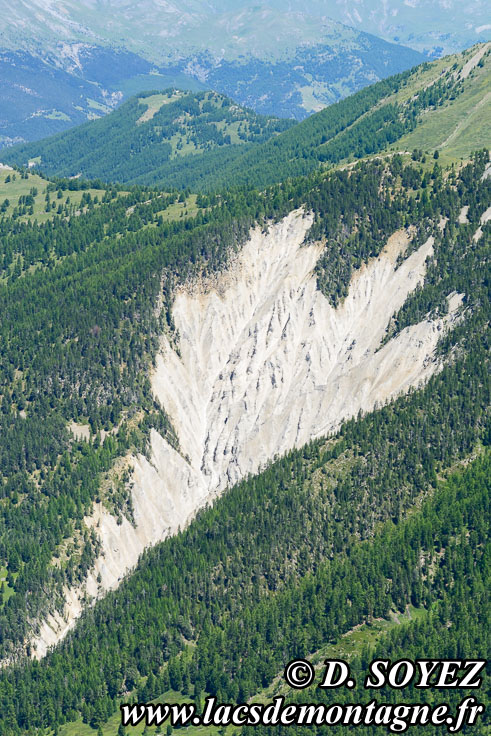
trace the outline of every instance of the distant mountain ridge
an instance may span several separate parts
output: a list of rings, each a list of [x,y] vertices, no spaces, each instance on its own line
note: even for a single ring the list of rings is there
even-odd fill
[[[37,140],[106,114],[116,107],[123,98],[146,89],[178,86],[182,89],[198,91],[204,89],[205,85],[182,72],[176,67],[168,68],[165,73],[158,73],[148,61],[130,52],[100,47],[83,46],[77,49],[75,60],[71,55],[71,49],[66,57],[51,53],[46,55],[25,50],[0,50],[0,148],[22,141]]]
[[[488,4],[479,0],[468,0],[464,3],[459,0],[392,0],[382,3],[372,0],[338,0],[329,7],[329,14],[336,20],[379,36],[415,48],[432,57],[436,57],[463,49],[478,42],[488,40],[491,35],[490,13]],[[311,5],[320,5],[319,0],[315,1]]]
[[[202,3],[186,3],[182,6],[154,4],[152,0],[138,4],[138,13],[128,4],[95,3],[54,3],[42,0],[31,3],[18,2],[14,8],[0,0],[0,147],[23,141],[36,140],[105,114],[125,98],[143,91],[171,87],[194,91],[213,89],[262,114],[301,119],[371,83],[414,66],[426,58],[420,52],[337,22],[317,12],[312,14],[296,7],[280,7],[273,3],[251,6],[247,3],[217,4],[204,8]]]
[[[349,95],[368,85],[392,75],[406,70],[424,61],[424,56],[406,47],[393,45],[369,34],[354,32],[346,28],[343,36],[339,33],[319,44],[302,44],[289,54],[285,54],[272,61],[249,55],[239,59],[213,59],[209,54],[201,54],[187,61],[183,70],[194,76],[207,85],[264,114],[274,114],[284,117],[292,117],[300,120]]]
[[[19,50],[0,50],[0,148],[17,142],[36,140],[105,114],[127,97],[147,90],[174,87],[191,91],[213,89],[262,114],[301,119],[373,82],[418,64],[425,58],[416,51],[388,43],[373,36],[356,32],[349,44],[301,46],[289,55],[276,60],[256,58],[250,55],[231,60],[215,57],[207,51],[158,66],[135,54],[124,50],[99,46],[77,45],[76,50],[65,47],[61,55]],[[76,51],[76,61],[71,57]]]
[[[339,0],[335,3],[327,3],[323,0],[265,0],[259,2],[248,0],[210,0],[206,3],[190,0],[173,1],[143,0],[137,4],[124,0],[28,0],[19,0],[13,5],[6,0],[0,0],[0,44],[14,48],[30,46],[53,48],[61,41],[70,44],[82,43],[123,47],[147,58],[158,65],[208,50],[215,58],[235,59],[248,54],[254,57],[276,59],[304,44],[315,46],[346,32],[346,26],[377,35],[388,41],[404,44],[429,54],[457,51],[477,42],[487,40],[491,28],[486,3],[476,0],[468,0],[464,3],[453,0],[386,0],[382,3],[371,0]]]
[[[293,126],[287,122],[256,117],[217,95],[210,96],[217,109],[205,112],[202,104],[210,93],[187,94],[162,107],[147,125],[137,125],[145,98],[133,99],[107,117],[42,141],[5,150],[3,157],[6,162],[23,165],[33,162],[44,172],[61,176],[81,176],[129,183],[148,184],[208,191],[234,186],[265,187],[291,176],[305,175],[316,169],[386,151],[395,145],[400,150],[437,150],[444,156],[468,156],[472,150],[491,144],[491,107],[488,93],[491,73],[490,44],[483,44],[462,53],[423,65],[370,86]],[[230,133],[230,140],[217,132],[218,117],[224,121],[229,115]],[[182,136],[179,146],[175,137],[169,149],[170,137]],[[188,119],[182,119],[184,108]]]

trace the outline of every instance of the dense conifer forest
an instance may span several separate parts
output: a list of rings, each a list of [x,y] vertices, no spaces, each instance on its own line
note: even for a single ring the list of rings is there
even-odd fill
[[[206,694],[225,702],[240,702],[270,694],[287,661],[294,657],[314,657],[358,628],[384,621],[402,620],[352,657],[357,689],[335,693],[336,702],[367,702],[362,675],[372,657],[485,657],[489,614],[489,290],[490,202],[489,149],[476,150],[466,162],[443,163],[438,152],[386,150],[435,111],[466,94],[467,85],[450,68],[430,85],[422,85],[432,67],[425,65],[367,88],[295,126],[238,109],[222,96],[164,94],[148,93],[146,106],[135,98],[106,119],[52,139],[40,155],[50,179],[21,167],[0,172],[0,296],[0,732],[2,736],[70,736],[77,723],[99,734],[123,701],[146,701],[168,692],[201,705]],[[155,427],[179,452],[179,441],[168,415],[152,394],[149,377],[163,332],[180,345],[171,307],[178,288],[198,277],[212,276],[230,263],[256,225],[264,230],[298,207],[314,217],[304,242],[323,244],[315,272],[318,287],[334,308],[342,305],[355,272],[379,255],[394,231],[408,234],[408,254],[433,237],[424,278],[387,325],[386,343],[411,325],[448,313],[450,295],[463,295],[450,330],[442,331],[436,351],[442,367],[424,384],[371,412],[346,420],[335,434],[296,449],[226,491],[177,534],[144,553],[135,572],[86,611],[64,640],[40,661],[33,660],[29,642],[48,613],[62,610],[65,590],[82,582],[99,553],[98,535],[83,522],[96,502],[134,523],[129,474],[115,475],[117,461],[130,452],[149,454],[149,431]],[[419,702],[419,692],[384,689],[376,697],[385,702]],[[314,688],[297,696],[286,692],[291,702],[334,702],[334,696]],[[163,154],[151,173],[147,166],[157,140]],[[111,148],[111,120],[116,120],[121,148]],[[8,154],[18,163],[35,152],[27,147]],[[64,178],[84,167],[93,179]],[[129,147],[138,154],[123,163],[120,152]],[[484,719],[470,733],[485,736]],[[102,148],[88,151],[93,133]],[[444,696],[455,707],[459,692]],[[181,157],[185,144],[197,150]],[[440,702],[432,690],[424,700]]]
[[[469,98],[481,78],[489,80],[491,56],[488,51],[472,78],[464,80],[458,74],[463,62],[461,56],[449,57],[448,65],[427,63],[380,81],[322,110],[296,125],[289,121],[257,115],[222,96],[209,93],[184,94],[174,101],[171,90],[132,99],[108,116],[44,140],[7,149],[3,155],[5,162],[24,165],[33,159],[41,170],[51,175],[72,176],[81,174],[88,178],[101,178],[109,181],[207,191],[240,187],[264,187],[346,161],[354,160],[383,151],[408,135],[431,115],[436,116],[461,98]],[[156,106],[162,103],[161,97],[167,99],[150,119],[139,124],[147,100],[157,100]]]
[[[172,328],[166,308],[158,318],[152,308],[166,272],[164,290],[193,272],[219,268],[255,221],[269,222],[301,204],[317,213],[308,238],[330,237],[318,275],[320,286],[334,303],[343,297],[352,270],[378,253],[388,233],[418,222],[416,241],[435,235],[435,253],[425,284],[406,304],[391,329],[399,329],[431,312],[445,311],[445,296],[456,289],[466,294],[466,318],[443,342],[440,349],[452,360],[425,388],[360,420],[348,421],[334,440],[319,441],[289,455],[258,477],[243,482],[201,515],[188,530],[147,553],[137,573],[85,615],[79,627],[43,663],[27,663],[1,676],[6,735],[81,717],[95,727],[112,713],[124,692],[141,686],[156,696],[172,675],[177,690],[215,693],[226,699],[248,698],[271,681],[289,655],[307,654],[372,616],[384,616],[411,603],[432,612],[435,606],[461,606],[457,599],[445,604],[440,576],[427,580],[404,544],[384,541],[387,534],[406,539],[406,516],[417,502],[438,487],[445,470],[487,444],[486,411],[489,401],[485,342],[488,302],[485,263],[489,245],[487,225],[483,238],[471,239],[489,202],[489,185],[481,180],[489,155],[484,151],[459,173],[403,162],[401,156],[358,165],[354,170],[296,180],[261,193],[199,198],[196,216],[165,222],[162,213],[180,197],[135,188],[129,193],[108,190],[99,205],[91,202],[76,218],[55,218],[44,225],[2,223],[7,247],[1,295],[4,333],[2,415],[2,560],[8,571],[8,591],[0,613],[3,657],[10,657],[28,632],[29,621],[60,596],[61,585],[81,580],[97,552],[97,541],[82,527],[83,516],[101,493],[100,477],[128,447],[144,449],[146,432],[153,424],[172,435],[172,428],[152,398],[143,368],[153,356],[159,330]],[[329,605],[321,591],[316,599],[323,613],[297,622],[295,596],[305,596],[313,584],[318,590],[335,576],[360,582],[343,593],[342,585]],[[430,533],[415,532],[426,557],[447,546],[434,540],[463,538],[454,516],[423,515]],[[67,431],[68,421],[89,421],[95,442],[75,441]],[[181,672],[178,655],[189,639],[198,641],[189,667]],[[50,563],[66,539],[75,547],[59,566]],[[249,653],[244,671],[227,657],[238,655],[242,646]],[[455,225],[464,202],[469,206],[467,224]],[[100,442],[98,431],[120,425],[119,431]],[[144,421],[134,422],[134,406],[144,409]],[[254,636],[255,662],[245,636]],[[237,620],[249,622],[239,634]],[[282,638],[282,649],[270,645]]]
[[[40,156],[41,167],[46,173],[73,176],[81,174],[86,178],[120,182],[133,182],[141,178],[143,182],[163,181],[169,173],[177,171],[190,158],[198,157],[205,168],[213,161],[233,159],[245,148],[264,142],[295,124],[293,120],[260,115],[235,103],[226,97],[213,92],[185,93],[178,90],[170,89],[145,93],[130,99],[110,115],[88,123],[48,139],[39,146],[27,144],[19,148],[19,159],[7,150],[3,155],[4,160],[27,162]],[[159,172],[158,177],[149,176],[149,172]]]

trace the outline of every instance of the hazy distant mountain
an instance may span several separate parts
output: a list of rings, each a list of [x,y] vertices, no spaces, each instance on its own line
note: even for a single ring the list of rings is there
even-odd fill
[[[52,2],[48,0],[16,3],[14,8],[0,0],[0,61],[2,72],[0,87],[0,146],[22,140],[34,140],[106,113],[125,97],[146,90],[174,87],[196,91],[211,88],[260,113],[300,119],[371,83],[420,63],[424,57],[417,51],[391,43],[333,20],[313,7],[312,11],[273,3],[253,6],[249,3],[161,3],[151,0],[136,5],[125,2]]]
[[[294,49],[299,45],[323,43],[332,35],[335,21],[423,50],[434,50],[439,47],[446,51],[460,49],[487,37],[491,28],[488,3],[484,0],[385,0],[381,3],[374,0],[288,0],[268,0],[262,3],[249,0],[183,0],[179,2],[155,0],[143,0],[137,3],[124,0],[19,0],[13,5],[6,0],[0,0],[1,42],[6,45],[30,42],[57,44],[62,40],[121,45],[156,61],[205,50],[226,58],[236,58],[242,54],[263,57]]]
[[[424,58],[462,49],[488,37],[491,29],[485,1],[479,0],[462,3],[453,0],[386,0],[382,3],[369,0],[327,2],[323,0],[269,0],[260,4],[245,0],[186,0],[178,3],[171,0],[144,0],[136,4],[125,0],[19,0],[14,5],[6,0],[0,0],[0,146],[21,140],[35,140],[105,113],[127,96],[147,90],[174,87],[194,91],[213,89],[263,114],[300,119],[376,81],[419,64]]]
[[[125,97],[139,91],[157,88],[163,89],[172,86],[195,91],[204,89],[204,85],[197,80],[180,72],[177,68],[167,68],[163,74],[156,71],[151,63],[133,53],[114,49],[79,45],[76,50],[76,64],[73,48],[69,57],[50,52],[45,55],[21,50],[0,51],[0,147],[18,142],[36,140],[92,119],[100,117],[114,108]]]
[[[489,40],[491,33],[491,15],[489,2],[485,0],[387,0],[381,2],[374,0],[338,0],[326,3],[321,0],[311,0],[306,5],[311,9],[329,6],[328,12],[331,17],[349,25],[436,56],[463,49],[479,41]]]
[[[69,177],[81,174],[84,178],[116,182],[208,190],[215,188],[226,189],[237,184],[253,187],[265,187],[283,179],[308,173],[317,168],[384,151],[395,144],[401,150],[438,150],[443,160],[469,156],[473,150],[491,142],[491,107],[487,97],[491,75],[491,44],[484,44],[418,67],[370,86],[295,125],[290,121],[258,115],[233,103],[224,96],[211,93],[188,94],[170,90],[163,94],[136,96],[102,119],[92,121],[41,141],[14,147],[1,153],[3,161],[10,164],[26,165],[33,161],[45,174]]]

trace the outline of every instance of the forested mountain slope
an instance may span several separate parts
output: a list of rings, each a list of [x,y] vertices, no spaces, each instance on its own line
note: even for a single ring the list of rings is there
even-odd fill
[[[155,2],[148,0],[135,6],[127,2],[108,0],[98,3],[57,0],[56,4],[42,0],[31,2],[17,1],[14,8],[7,0],[0,0],[0,57],[4,59],[4,84],[0,86],[0,143],[10,144],[20,138],[29,141],[69,127],[90,116],[101,116],[108,103],[148,89],[176,86],[188,90],[213,89],[262,114],[299,119],[376,81],[409,68],[425,60],[425,55],[414,49],[332,20],[322,6],[311,12],[270,1],[260,4],[247,0],[238,3]],[[480,36],[472,34],[466,46],[477,41]],[[54,78],[63,83],[58,88],[49,82]],[[79,90],[78,99],[65,87]],[[31,84],[26,72],[31,71]]]
[[[86,178],[125,182],[146,176],[149,171],[174,171],[184,164],[187,158],[198,156],[203,166],[214,157],[227,160],[237,154],[241,146],[263,142],[292,126],[294,121],[262,116],[239,106],[229,99],[213,92],[189,93],[170,89],[162,92],[146,93],[131,99],[109,115],[49,139],[43,143],[26,145],[20,149],[21,160],[34,159],[43,171],[70,176],[82,175]],[[3,158],[7,161],[14,160],[7,150]]]
[[[457,175],[437,165],[404,164],[401,157],[361,164],[357,169],[295,181],[263,192],[177,201],[179,196],[135,189],[128,193],[112,190],[96,198],[86,192],[77,215],[63,204],[60,215],[42,224],[3,219],[3,282],[0,292],[3,320],[2,467],[2,559],[8,573],[1,625],[3,655],[12,657],[42,613],[63,605],[62,587],[72,589],[68,620],[73,623],[86,593],[93,596],[116,584],[144,548],[184,523],[206,500],[276,455],[336,428],[342,419],[392,397],[442,368],[434,347],[447,330],[458,340],[462,318],[482,319],[489,192],[489,178],[483,179],[487,153]],[[65,625],[57,613],[40,632],[40,651],[63,632]],[[65,190],[84,185],[76,180],[58,183],[62,203]],[[303,399],[296,408],[291,395],[302,385]],[[185,291],[175,292],[176,285],[192,277]],[[256,435],[261,454],[248,442]],[[373,332],[363,329],[370,313]]]
[[[410,651],[416,656],[481,656],[485,643],[482,637],[487,608],[485,559],[488,459],[487,454],[444,484],[445,471],[478,454],[489,441],[486,413],[489,402],[489,375],[485,345],[489,304],[485,274],[489,245],[489,225],[477,228],[489,206],[489,178],[483,178],[488,157],[487,152],[459,174],[438,182],[438,165],[429,192],[418,188],[403,209],[426,223],[419,237],[433,233],[435,254],[422,286],[411,295],[394,320],[390,331],[400,334],[423,318],[445,314],[451,292],[465,293],[464,309],[450,332],[442,330],[439,352],[446,365],[422,388],[360,419],[352,418],[331,440],[320,439],[288,454],[257,477],[244,480],[200,516],[187,530],[147,553],[136,574],[87,613],[67,640],[44,660],[12,669],[2,675],[2,730],[9,736],[44,724],[49,728],[82,717],[93,729],[103,724],[130,690],[142,701],[172,688],[200,701],[205,693],[216,694],[220,700],[244,700],[268,685],[291,656],[305,656],[361,623],[411,604],[424,614],[420,621],[379,642],[377,653],[387,657]],[[114,440],[107,437],[102,448],[97,441],[74,444],[47,485],[29,488],[31,503],[39,492],[47,497],[46,512],[52,520],[56,507],[70,509],[71,499],[88,503],[74,491],[77,474],[86,483],[87,473],[106,469],[113,456],[137,440],[138,434],[129,435],[123,424]],[[302,195],[309,207],[335,202],[333,186],[348,186],[348,175],[340,173],[338,182],[316,180],[310,197],[304,188]],[[22,599],[21,577],[31,576],[30,590],[36,578],[24,559],[29,552],[22,546],[13,583],[20,588],[5,605],[2,632],[7,624],[15,599]],[[110,369],[113,336],[98,332],[101,365]],[[293,189],[278,195],[275,218],[299,202]],[[390,188],[399,177],[415,175],[378,165]],[[30,500],[19,496],[6,502],[14,521],[16,508],[27,510]],[[363,190],[378,172],[375,164],[360,168]],[[76,405],[59,383],[59,405],[62,412]],[[83,336],[92,292],[76,316]],[[65,376],[74,370],[76,354],[68,347]],[[318,229],[333,223],[326,210],[319,209]],[[177,656],[191,640],[198,644],[183,660]],[[87,276],[82,280],[70,298],[87,290]],[[63,571],[68,548],[64,546],[57,571]],[[30,279],[26,273],[15,282],[26,288]],[[72,564],[64,568],[74,576],[83,571]],[[359,240],[346,243],[346,255],[356,252],[353,247]],[[421,511],[405,516],[429,495]],[[94,387],[103,376],[87,375]],[[79,355],[88,350],[93,361],[93,348],[87,342]],[[332,286],[322,288],[336,302]],[[90,213],[101,219],[103,207]],[[124,496],[114,500],[124,510]],[[460,584],[448,590],[449,578]],[[463,217],[462,202],[470,203]],[[356,668],[368,659],[366,651]],[[125,348],[121,333],[118,349]],[[12,399],[17,402],[21,383]]]
[[[188,531],[146,555],[136,575],[81,622],[75,634],[42,664],[35,662],[2,682],[6,733],[24,733],[28,724],[66,724],[55,728],[61,736],[89,736],[98,728],[106,736],[118,733],[119,701],[195,702],[200,709],[205,695],[214,694],[219,702],[271,702],[273,695],[286,695],[287,702],[332,703],[333,695],[313,687],[298,694],[282,684],[281,673],[288,659],[306,656],[319,666],[326,656],[348,658],[358,687],[351,693],[338,688],[335,702],[392,702],[441,702],[441,694],[432,689],[423,696],[413,687],[398,692],[390,688],[364,691],[361,686],[371,658],[480,658],[487,645],[487,616],[489,609],[489,448],[443,480],[431,482],[435,489],[407,519],[398,512],[365,539],[366,519],[349,511],[357,499],[341,490],[355,489],[360,477],[360,458],[373,466],[377,452],[405,433],[391,415],[383,412],[357,425],[352,422],[333,445],[316,444],[293,454],[250,483],[239,486],[198,519]],[[398,403],[394,408],[406,421],[420,413],[425,403],[406,407]],[[456,690],[444,694],[453,714],[461,696]],[[188,726],[189,734],[214,734],[215,728]],[[472,734],[487,733],[485,716],[473,727]],[[58,687],[69,672],[76,687]],[[426,726],[413,732],[437,734],[439,730]],[[379,494],[377,500],[389,501],[391,494]],[[364,729],[376,736],[381,726]],[[306,523],[313,536],[306,540],[304,532]],[[371,492],[382,476],[374,474]],[[343,734],[346,729],[340,726],[328,730]],[[83,714],[73,722],[78,706]],[[18,728],[15,710],[22,714]],[[344,475],[347,483],[335,486]],[[408,461],[407,451],[400,467]]]
[[[376,85],[324,117],[317,116],[278,135],[277,171],[269,143],[243,143],[243,163],[221,179],[221,191],[195,193],[126,183],[43,178],[29,170],[0,169],[0,661],[0,732],[9,736],[31,733],[70,736],[104,726],[123,699],[155,697],[172,688],[174,698],[215,693],[220,700],[245,700],[269,687],[290,657],[311,655],[378,617],[390,620],[413,607],[418,619],[377,641],[380,653],[482,657],[488,569],[485,558],[489,427],[489,267],[491,202],[488,140],[463,163],[452,146],[472,140],[464,123],[488,75],[489,57],[483,46],[453,61]],[[131,107],[131,131],[154,122],[173,101],[156,93]],[[432,153],[387,151],[386,130],[433,140]],[[223,98],[203,96],[201,114],[223,114],[225,125],[234,126]],[[181,110],[187,135],[197,149],[205,140]],[[263,136],[256,115],[250,114],[249,134]],[[399,110],[381,129],[377,111]],[[359,162],[345,160],[357,140]],[[444,141],[434,136],[439,113]],[[307,173],[293,178],[297,160]]]
[[[139,104],[135,99],[103,120],[96,121],[44,141],[5,151],[5,161],[25,165],[32,159],[47,173],[68,176],[80,174],[109,180],[207,190],[240,186],[262,187],[321,168],[388,150],[438,150],[448,162],[457,156],[468,157],[471,151],[491,140],[491,101],[489,97],[491,58],[488,45],[484,44],[457,55],[426,64],[368,87],[314,115],[290,129],[261,143],[267,132],[278,132],[289,124],[259,118],[252,136],[246,124],[241,139],[237,138],[237,122],[230,125],[231,142],[251,142],[242,148],[223,145],[227,130],[210,131],[210,124],[220,127],[193,102],[189,110],[190,120],[185,126],[173,110],[204,97],[184,96],[172,105],[164,106],[153,120],[135,129],[134,123],[138,116]],[[176,158],[179,154],[194,153],[186,158]],[[176,150],[178,139],[183,147]]]
[[[168,183],[183,186],[185,180],[192,186],[209,189],[234,185],[266,186],[291,176],[303,175],[320,168],[336,165],[386,151],[438,150],[449,162],[459,156],[465,158],[482,143],[488,145],[491,138],[491,100],[489,96],[491,73],[490,44],[482,44],[459,54],[421,65],[412,70],[370,86],[310,117],[277,138],[246,152],[235,161],[210,171],[201,169],[198,161],[189,162],[186,168],[167,178]],[[151,181],[158,181],[160,174],[156,171]]]

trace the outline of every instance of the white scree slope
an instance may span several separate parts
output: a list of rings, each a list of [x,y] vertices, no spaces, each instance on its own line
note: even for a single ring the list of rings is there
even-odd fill
[[[116,585],[136,563],[142,551],[183,527],[208,500],[249,473],[255,473],[275,456],[335,430],[343,419],[371,409],[426,379],[440,367],[434,356],[436,342],[462,300],[457,294],[450,301],[450,313],[444,319],[428,320],[407,328],[380,349],[389,320],[424,277],[426,258],[432,254],[432,237],[396,269],[396,259],[410,241],[406,232],[399,231],[390,238],[382,254],[353,274],[347,298],[335,310],[317,287],[314,268],[323,248],[320,244],[302,245],[313,218],[299,210],[293,212],[265,232],[257,227],[231,265],[211,281],[181,288],[173,304],[173,318],[179,333],[180,357],[163,335],[152,378],[153,391],[169,415],[180,441],[180,455],[153,429],[151,436],[151,457],[132,457],[135,528],[125,518],[121,525],[99,504],[86,524],[96,527],[103,551],[82,589],[68,591],[64,616],[51,616],[42,626],[33,648],[38,658],[65,635],[80,613],[82,595],[98,596]]]

